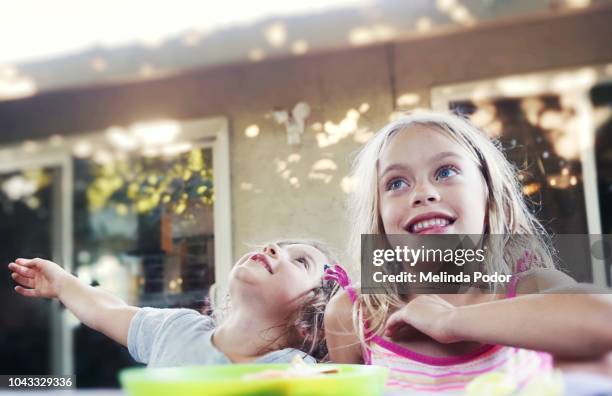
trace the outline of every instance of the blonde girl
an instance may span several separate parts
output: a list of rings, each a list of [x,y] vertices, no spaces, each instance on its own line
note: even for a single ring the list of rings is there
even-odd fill
[[[359,182],[349,202],[350,218],[354,221],[349,252],[355,256],[353,262],[359,263],[361,234],[479,234],[490,253],[484,271],[512,276],[510,283],[494,285],[495,293],[481,293],[477,290],[455,295],[402,295],[395,293],[358,295],[342,268],[336,266],[333,273],[345,290],[332,299],[326,312],[327,339],[332,361],[347,363],[363,362],[388,366],[391,370],[390,386],[418,392],[462,392],[468,382],[480,374],[500,370],[510,373],[518,383],[524,383],[538,373],[551,367],[552,355],[581,357],[597,355],[612,349],[612,301],[608,295],[583,294],[587,288],[555,269],[544,228],[526,207],[514,169],[494,142],[465,119],[446,113],[423,112],[404,116],[381,129],[362,149],[354,163],[353,176]],[[553,292],[582,291],[576,294],[544,294]]]

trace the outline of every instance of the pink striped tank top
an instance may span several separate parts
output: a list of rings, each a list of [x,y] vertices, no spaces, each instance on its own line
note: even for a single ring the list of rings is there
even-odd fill
[[[457,395],[463,393],[467,384],[479,375],[491,372],[501,372],[510,376],[521,387],[535,377],[552,370],[552,356],[548,353],[513,347],[498,345],[483,345],[475,351],[463,355],[448,357],[437,357],[425,355],[415,352],[376,335],[369,335],[368,346],[364,350],[364,363],[383,366],[389,368],[388,388],[407,394]],[[336,280],[347,292],[353,304],[357,301],[357,294],[351,285],[348,275],[338,264],[326,270],[326,277]],[[519,274],[524,263],[519,263],[519,272],[512,277],[508,289],[508,298],[515,297]]]

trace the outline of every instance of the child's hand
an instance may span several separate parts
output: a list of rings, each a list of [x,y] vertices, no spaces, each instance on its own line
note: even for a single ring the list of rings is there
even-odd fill
[[[33,259],[20,259],[15,260],[15,263],[11,263],[7,266],[12,272],[11,277],[20,285],[15,287],[15,291],[23,296],[32,297],[58,298],[62,282],[68,273],[54,262],[37,258]]]
[[[387,321],[385,335],[389,337],[393,336],[398,330],[405,326],[411,326],[437,341],[441,343],[450,343],[460,341],[453,336],[449,325],[451,316],[457,308],[437,295],[420,295],[390,316]]]

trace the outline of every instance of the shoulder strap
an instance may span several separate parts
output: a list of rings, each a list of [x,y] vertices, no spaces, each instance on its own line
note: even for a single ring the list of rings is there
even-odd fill
[[[516,296],[516,291],[518,284],[521,275],[530,268],[531,264],[535,258],[535,255],[531,254],[525,249],[524,255],[517,261],[517,265],[516,272],[512,276],[508,288],[507,298],[511,298]]]

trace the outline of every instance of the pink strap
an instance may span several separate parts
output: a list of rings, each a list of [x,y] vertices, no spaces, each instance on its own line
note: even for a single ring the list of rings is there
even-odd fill
[[[492,353],[502,347],[501,345],[484,344],[472,352],[456,356],[442,357],[431,356],[415,352],[407,348],[389,341],[379,336],[373,336],[372,341],[382,347],[400,356],[425,364],[439,366],[447,366],[465,363],[470,361],[478,357],[482,357],[489,353]]]
[[[529,269],[534,261],[536,256],[534,254],[530,254],[526,249],[523,255],[517,262],[517,272],[513,274],[509,284],[508,289],[507,298],[512,298],[516,296],[516,292],[519,280],[522,273]]]

